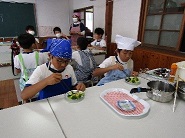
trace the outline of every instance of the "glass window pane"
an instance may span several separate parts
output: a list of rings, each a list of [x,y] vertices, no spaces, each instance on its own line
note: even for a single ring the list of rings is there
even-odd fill
[[[169,15],[165,15],[164,18],[163,22],[162,29],[167,30],[180,30],[181,22],[182,22],[183,14],[167,14]]]
[[[159,31],[145,31],[144,38],[144,43],[157,45],[158,41]]]
[[[161,34],[160,40],[160,44],[158,45],[171,47],[176,47],[177,45],[178,40],[179,32],[171,32],[163,31]]]
[[[86,27],[91,30],[92,33],[93,31],[93,13],[91,12],[86,12]]]
[[[161,15],[153,15],[151,16],[147,16],[145,29],[159,29],[160,27],[161,19]]]
[[[184,10],[184,6],[183,5],[185,2],[185,0],[167,0],[165,7],[166,8],[166,12],[183,12]]]
[[[163,12],[163,10],[164,0],[150,0],[150,2],[148,8],[148,13],[150,14],[154,13],[158,13]]]

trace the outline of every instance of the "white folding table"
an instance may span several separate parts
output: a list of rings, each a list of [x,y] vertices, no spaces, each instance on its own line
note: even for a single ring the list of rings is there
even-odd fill
[[[125,83],[124,80],[119,80],[114,82],[109,83],[102,86],[97,86],[86,89],[86,93],[85,97],[81,102],[75,103],[71,103],[66,100],[64,95],[49,98],[49,102],[56,115],[59,122],[61,124],[65,134],[69,138],[121,138],[125,137],[126,138],[136,137],[149,138],[157,138],[155,137],[164,138],[175,138],[173,137],[183,138],[185,134],[184,130],[185,126],[184,119],[185,121],[185,112],[184,108],[185,106],[185,102],[178,99],[177,102],[177,107],[175,112],[176,113],[172,112],[173,100],[169,103],[162,103],[156,102],[148,98],[145,93],[141,93],[135,94],[146,101],[150,104],[150,110],[147,116],[140,119],[126,119],[121,117],[117,114],[104,103],[100,98],[100,93],[107,89],[112,88],[123,88],[129,90],[132,88],[137,86],[130,85]],[[141,82],[140,87],[146,87],[147,80],[140,78]]]
[[[3,138],[64,138],[65,136],[63,133],[62,129],[56,119],[48,103],[47,99],[43,100],[26,104],[6,109],[0,110],[0,137]]]

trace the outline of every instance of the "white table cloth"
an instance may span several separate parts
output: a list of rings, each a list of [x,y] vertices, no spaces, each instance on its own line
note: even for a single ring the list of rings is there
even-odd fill
[[[177,98],[177,107],[175,112],[172,112],[173,100],[169,103],[162,103],[156,102],[148,98],[145,93],[141,93],[135,94],[146,101],[151,105],[149,113],[146,117],[139,119],[126,119],[119,116],[104,103],[99,97],[101,92],[109,88],[123,88],[129,90],[133,87],[137,86],[126,84],[123,79],[118,81],[112,82],[104,85],[100,87],[97,86],[86,89],[86,93],[85,98],[81,102],[75,103],[71,103],[65,100],[64,95],[49,98],[49,101],[64,131],[65,135],[69,138],[124,138],[122,137],[129,138],[135,137],[146,138],[172,138],[176,137],[179,138],[183,138],[185,134],[185,122],[184,124],[185,116],[185,102]],[[139,86],[146,87],[147,80],[140,78],[141,82]]]
[[[11,108],[5,109],[0,111],[0,137],[3,138],[63,138],[65,137],[53,113],[46,99],[41,101],[35,102],[22,105]]]

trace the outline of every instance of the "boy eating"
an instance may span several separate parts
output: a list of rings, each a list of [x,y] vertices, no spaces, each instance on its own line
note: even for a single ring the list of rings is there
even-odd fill
[[[49,55],[50,61],[47,63],[37,67],[35,71],[34,71],[26,85],[25,89],[22,91],[21,96],[23,100],[27,100],[27,99],[31,98],[39,92],[38,100],[39,99],[43,99],[61,94],[63,94],[73,89],[75,89],[83,91],[85,90],[85,85],[82,83],[77,83],[76,77],[74,71],[72,67],[69,63],[71,59],[72,53],[71,44],[70,40],[62,39],[54,39],[50,47],[50,51]]]

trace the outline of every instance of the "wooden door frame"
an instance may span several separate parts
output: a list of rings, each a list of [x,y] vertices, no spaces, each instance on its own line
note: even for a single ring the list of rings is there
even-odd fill
[[[112,32],[112,24],[113,10],[113,0],[106,0],[106,5],[105,20],[105,36],[107,48],[107,55],[110,55],[111,49],[109,48],[111,44]]]

